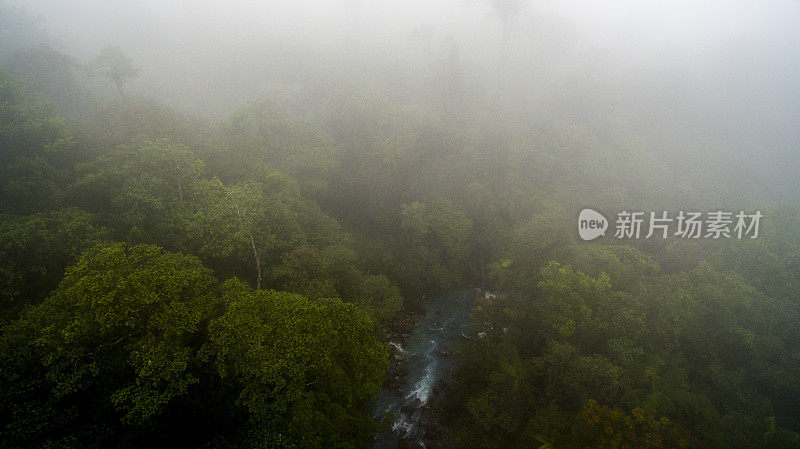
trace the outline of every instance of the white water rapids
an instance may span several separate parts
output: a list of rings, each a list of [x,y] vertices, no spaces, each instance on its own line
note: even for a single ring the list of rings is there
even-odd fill
[[[431,414],[428,406],[436,385],[449,374],[453,366],[450,353],[456,349],[462,335],[467,329],[469,312],[471,307],[473,290],[455,292],[430,299],[425,304],[425,312],[404,345],[400,342],[394,341],[390,342],[392,356],[396,354],[403,360],[395,363],[405,364],[408,370],[407,374],[398,378],[400,388],[385,389],[373,406],[373,415],[380,421],[391,422],[389,429],[376,437],[373,445],[374,449],[423,448],[429,447],[429,440],[436,437],[425,425]]]

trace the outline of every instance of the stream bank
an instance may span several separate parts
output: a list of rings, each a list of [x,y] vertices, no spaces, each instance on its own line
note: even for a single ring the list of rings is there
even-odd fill
[[[468,332],[470,312],[475,294],[473,289],[452,292],[434,297],[426,301],[424,313],[417,317],[415,326],[408,333],[394,334],[390,337],[391,376],[372,408],[373,416],[387,428],[374,439],[372,449],[435,448],[440,446],[442,430],[432,423],[430,404],[443,379],[448,377],[455,365],[454,355],[460,341]]]

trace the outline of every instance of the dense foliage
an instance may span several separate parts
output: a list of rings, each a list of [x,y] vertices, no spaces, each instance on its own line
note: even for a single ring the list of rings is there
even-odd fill
[[[380,387],[388,364],[384,337],[393,317],[425,305],[425,297],[458,287],[477,286],[504,292],[471,305],[473,334],[460,348],[456,373],[434,405],[450,441],[462,448],[798,448],[800,437],[800,212],[795,205],[770,206],[758,240],[715,242],[672,239],[628,244],[578,242],[566,228],[582,205],[645,208],[704,207],[736,190],[723,182],[714,190],[703,180],[680,179],[680,199],[665,194],[653,154],[624,150],[593,157],[592,148],[628,144],[604,123],[497,123],[479,99],[444,102],[391,98],[390,89],[340,87],[279,102],[254,101],[218,124],[207,124],[149,100],[123,94],[123,83],[138,72],[119,48],[109,47],[91,64],[119,88],[113,95],[94,91],[77,61],[46,46],[8,54],[0,77],[0,447],[233,447],[338,448],[365,447],[375,427],[365,408]]]

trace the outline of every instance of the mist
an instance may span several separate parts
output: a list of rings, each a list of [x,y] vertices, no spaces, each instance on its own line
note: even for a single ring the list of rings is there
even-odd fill
[[[528,0],[344,0],[248,1],[0,0],[0,361],[0,441],[0,447],[371,448],[505,449],[514,447],[795,448],[800,444],[800,327],[800,2],[793,0],[742,1]]]
[[[796,191],[798,116],[800,53],[796,48],[800,10],[797,2],[649,2],[617,1],[601,3],[556,1],[533,2],[443,1],[432,5],[423,1],[259,2],[75,2],[37,1],[7,4],[35,15],[57,49],[87,60],[108,44],[122,47],[142,69],[139,77],[131,82],[131,91],[202,117],[218,120],[249,101],[285,96],[314,89],[333,90],[358,77],[384,85],[401,103],[441,96],[442,82],[458,82],[459,97],[474,101],[469,116],[500,109],[506,123],[528,126],[535,117],[571,121],[599,120],[604,128],[615,126],[607,121],[621,121],[649,136],[640,143],[668,162],[688,156],[735,164],[768,191],[774,177],[760,173],[764,165],[781,170],[783,187],[772,193],[787,198]],[[458,74],[444,72],[455,61]]]

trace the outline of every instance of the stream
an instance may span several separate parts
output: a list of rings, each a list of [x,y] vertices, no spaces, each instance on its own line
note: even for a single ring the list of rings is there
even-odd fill
[[[468,318],[475,290],[462,290],[428,299],[425,304],[425,311],[405,343],[397,341],[390,342],[393,363],[403,365],[407,373],[397,378],[399,384],[383,390],[373,405],[372,412],[376,419],[391,421],[391,428],[378,435],[373,444],[373,449],[423,448],[428,447],[425,424],[431,415],[427,406],[436,385],[450,374],[454,366],[453,353],[459,342],[468,331]],[[399,373],[406,372],[402,368]]]

